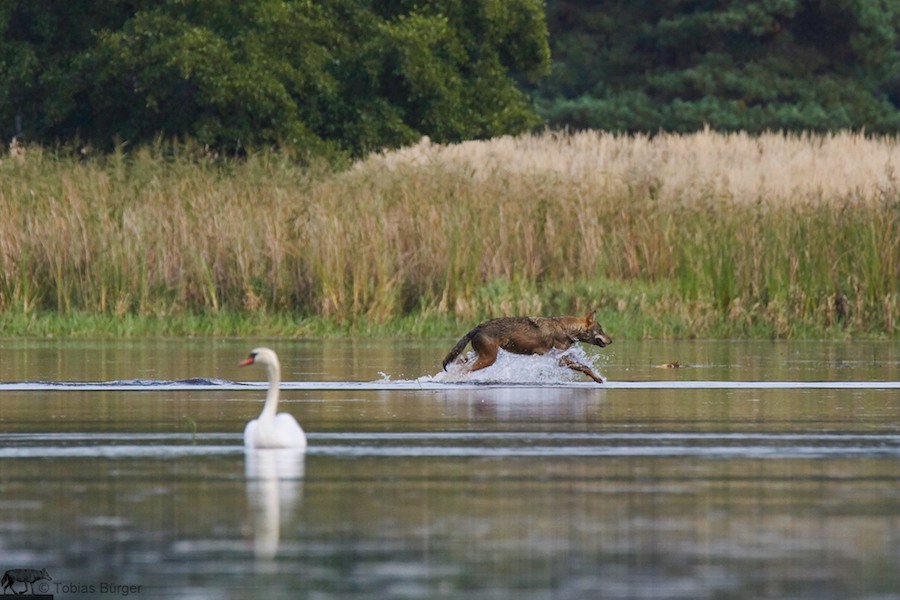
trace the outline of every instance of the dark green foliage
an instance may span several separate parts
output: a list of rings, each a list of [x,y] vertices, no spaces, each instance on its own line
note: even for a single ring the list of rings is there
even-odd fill
[[[117,143],[141,144],[160,138],[188,138],[231,152],[275,143],[312,155],[358,154],[409,143],[427,134],[440,143],[519,132],[539,122],[515,82],[539,76],[550,64],[543,4],[538,0],[445,0],[440,2],[352,0],[270,0],[226,1],[74,0],[70,2],[7,0],[0,5],[0,131],[7,139],[15,134],[36,142],[92,143],[107,149]]]
[[[756,0],[723,2],[708,0],[603,0],[549,0],[548,17],[554,59],[552,73],[535,91],[539,111],[552,125],[637,132],[692,131],[708,126],[727,131],[801,130],[822,131],[849,129],[895,134],[900,131],[900,3],[890,0]]]

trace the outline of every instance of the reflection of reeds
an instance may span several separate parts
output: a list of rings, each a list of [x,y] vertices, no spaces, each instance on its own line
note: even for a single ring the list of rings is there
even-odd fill
[[[468,319],[501,314],[576,311],[595,305],[623,325],[640,315],[648,319],[637,334],[764,333],[774,335],[802,334],[802,328],[848,327],[893,333],[900,315],[900,156],[896,142],[847,134],[830,136],[726,135],[705,132],[686,136],[629,137],[590,133],[513,138],[448,146],[422,145],[372,157],[341,173],[311,175],[270,153],[221,166],[173,156],[190,148],[150,148],[89,162],[50,157],[39,149],[18,149],[0,161],[0,312],[19,314],[43,310],[159,315],[220,311],[293,312],[341,320],[382,322],[406,315],[455,315]]]

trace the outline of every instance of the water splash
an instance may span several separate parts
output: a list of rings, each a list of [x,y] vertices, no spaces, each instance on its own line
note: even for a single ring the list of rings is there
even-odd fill
[[[600,373],[599,363],[605,360],[602,354],[588,354],[580,345],[563,352],[552,352],[545,355],[519,355],[500,350],[496,362],[491,366],[481,370],[472,372],[468,371],[465,366],[475,360],[475,352],[469,352],[463,361],[448,365],[447,369],[432,376],[421,377],[417,381],[421,382],[450,383],[517,384],[548,385],[588,381],[585,376],[561,365],[559,361],[563,356],[591,367],[595,372]]]

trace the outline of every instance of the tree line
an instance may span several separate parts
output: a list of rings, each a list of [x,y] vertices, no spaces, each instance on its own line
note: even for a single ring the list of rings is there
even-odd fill
[[[489,137],[532,127],[540,123],[518,82],[534,80],[548,70],[549,54],[545,17],[541,0],[323,0],[193,0],[162,2],[154,0],[73,0],[69,2],[5,0],[0,6],[0,123],[4,136],[45,143],[78,142],[102,146],[148,143],[159,137],[191,140],[232,152],[273,144],[299,149],[313,155],[363,154],[372,150],[409,144],[427,135],[446,142]]]
[[[68,2],[7,0],[0,5],[0,134],[42,144],[89,144],[106,149],[167,139],[188,139],[235,154],[258,146],[290,147],[308,156],[361,156],[370,151],[410,144],[426,135],[440,143],[513,134],[546,126],[637,132],[690,131],[708,126],[720,130],[854,130],[891,134],[900,133],[900,4],[891,0],[547,0],[269,0],[225,1],[75,0]]]
[[[548,77],[531,87],[537,111],[550,125],[634,132],[693,131],[708,126],[718,130],[756,132],[778,130],[825,132],[846,129],[887,134],[900,133],[900,3],[890,0],[760,0],[738,1],[702,0],[548,0],[547,15],[554,64]]]

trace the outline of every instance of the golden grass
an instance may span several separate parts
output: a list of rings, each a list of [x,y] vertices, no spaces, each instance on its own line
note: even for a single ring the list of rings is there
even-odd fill
[[[660,202],[681,203],[713,197],[744,203],[801,203],[811,201],[842,201],[848,198],[868,198],[896,190],[900,165],[900,146],[894,138],[868,138],[857,133],[841,132],[830,135],[792,134],[768,134],[753,136],[744,133],[720,134],[708,130],[695,134],[621,135],[592,131],[573,133],[548,132],[537,136],[506,137],[485,141],[472,141],[449,146],[431,144],[426,137],[416,146],[374,156],[356,165],[355,169],[394,169],[435,165],[456,168],[476,179],[486,180],[500,173],[533,177],[537,175],[553,176],[581,189],[618,196],[631,193],[636,185],[650,187]]]
[[[277,154],[264,153],[226,164],[206,160],[200,151],[182,147],[149,148],[89,161],[54,157],[39,148],[12,148],[0,165],[0,315],[47,311],[162,316],[185,313],[292,312],[349,323],[384,322],[413,315],[447,315],[470,321],[489,315],[581,311],[593,306],[624,328],[636,315],[644,316],[632,335],[798,335],[804,330],[894,333],[900,314],[900,188],[894,176],[900,164],[897,141],[843,133],[830,136],[722,135],[707,131],[692,135],[621,136],[598,133],[547,134],[444,146],[427,143],[367,158],[341,173],[307,173]]]

